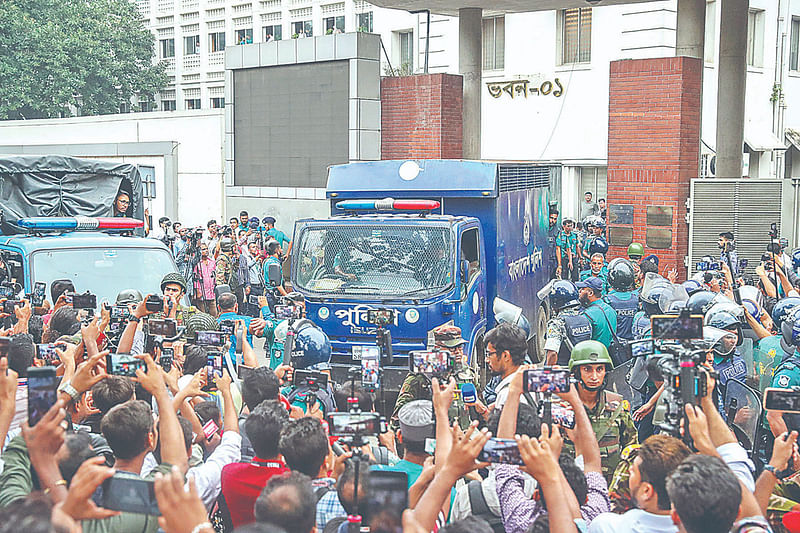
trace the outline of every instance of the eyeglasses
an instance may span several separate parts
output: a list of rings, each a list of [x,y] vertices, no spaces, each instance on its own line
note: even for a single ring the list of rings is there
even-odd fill
[[[491,351],[487,349],[488,350],[484,350],[484,354],[486,358],[487,358],[493,355],[497,354],[497,350]]]

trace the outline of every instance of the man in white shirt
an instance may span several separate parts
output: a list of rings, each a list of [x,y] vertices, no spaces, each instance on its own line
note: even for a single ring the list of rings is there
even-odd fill
[[[485,340],[486,344],[485,359],[493,373],[501,376],[502,380],[495,389],[497,395],[494,405],[494,410],[501,410],[508,396],[509,388],[513,375],[524,362],[527,351],[526,333],[520,327],[510,323],[502,323],[485,334]],[[524,395],[520,402],[528,403]]]

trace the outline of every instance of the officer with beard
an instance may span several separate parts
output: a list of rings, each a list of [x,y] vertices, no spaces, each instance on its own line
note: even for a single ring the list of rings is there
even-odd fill
[[[603,475],[609,481],[620,460],[622,449],[638,443],[637,431],[631,418],[629,403],[618,394],[605,390],[607,373],[614,367],[605,345],[597,341],[589,340],[581,342],[573,349],[569,363],[569,369],[577,383],[578,394],[589,417],[600,448]],[[564,447],[574,455],[574,444],[565,438]]]

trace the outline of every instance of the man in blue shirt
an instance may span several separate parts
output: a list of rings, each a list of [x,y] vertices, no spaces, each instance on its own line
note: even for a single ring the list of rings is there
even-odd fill
[[[220,309],[220,314],[217,318],[217,322],[243,320],[245,324],[247,332],[247,341],[252,347],[254,334],[260,337],[264,336],[265,330],[272,331],[277,323],[267,304],[260,306],[260,318],[251,317],[238,314],[238,305],[235,294],[229,293],[225,293],[220,295],[217,301]],[[233,362],[237,365],[236,354],[237,343],[235,333],[231,337],[230,355]]]
[[[266,228],[265,235],[275,240],[280,244],[281,248],[286,250],[286,255],[291,254],[292,242],[285,233],[275,228],[276,218],[269,216],[267,216],[262,219],[263,226]]]
[[[579,298],[585,309],[584,311],[586,315],[592,323],[592,340],[597,340],[609,348],[617,328],[617,315],[612,307],[602,300],[603,282],[599,277],[589,277],[584,281],[578,282],[575,284],[579,291]]]

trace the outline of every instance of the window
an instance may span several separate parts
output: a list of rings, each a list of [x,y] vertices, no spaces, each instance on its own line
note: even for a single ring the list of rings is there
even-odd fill
[[[270,42],[274,40],[277,41],[282,39],[282,25],[273,25],[269,26],[264,26],[264,42]]]
[[[800,46],[800,18],[792,18],[791,25],[790,47],[789,68],[791,70],[796,71],[800,70],[798,63],[798,54]]]
[[[482,23],[483,61],[483,70],[502,70],[504,67],[504,53],[505,43],[504,16],[483,19]]]
[[[225,47],[225,34],[226,33],[222,32],[209,33],[209,52],[219,52],[224,51]]]
[[[356,23],[357,31],[362,32],[373,32],[373,14],[371,11],[364,13],[360,13],[356,15]]]
[[[763,57],[764,45],[763,41],[764,33],[764,11],[758,10],[750,10],[748,15],[747,58],[747,65],[754,67],[763,67]]]
[[[309,37],[313,36],[313,22],[309,20],[305,21],[297,21],[292,23],[292,38],[298,38]]]
[[[160,55],[161,59],[170,58],[175,57],[175,42],[173,37],[169,39],[164,39],[160,40]]]
[[[130,102],[125,101],[120,104],[119,111],[119,113],[130,113],[131,111],[131,106]]]
[[[172,100],[161,100],[161,106],[162,110],[167,111],[175,111],[176,109],[176,102],[173,98]]]
[[[413,72],[414,60],[414,52],[413,31],[405,31],[399,33],[400,55],[400,68],[409,72]]]
[[[201,100],[198,98],[194,98],[192,99],[186,99],[185,102],[187,111],[188,110],[192,110],[201,109]]]
[[[715,38],[716,30],[716,1],[706,2],[705,19],[705,29],[704,52],[704,61],[707,63],[714,63],[716,48]]]
[[[149,112],[156,111],[157,107],[156,102],[148,99],[139,99],[139,112]]]
[[[236,32],[236,44],[242,45],[243,44],[253,44],[253,29],[237,29]]]
[[[212,97],[211,100],[211,108],[224,108],[224,97]]]
[[[193,55],[198,55],[200,51],[200,38],[199,34],[194,36],[184,36],[184,56]]]
[[[560,10],[558,16],[560,43],[560,55],[559,60],[560,64],[582,63],[591,62],[591,41],[592,7]]]
[[[460,261],[468,261],[468,272],[466,280],[462,279],[462,288],[466,287],[476,276],[481,270],[480,258],[479,237],[478,228],[474,228],[463,231],[461,239]],[[462,298],[466,295],[465,290],[462,294]]]
[[[345,18],[342,14],[342,16],[330,17],[323,19],[325,34],[329,34],[342,33],[345,31]]]
[[[143,197],[145,198],[152,199],[156,197],[155,170],[154,167],[139,165],[138,167],[140,172],[143,188]]]
[[[585,200],[584,196],[586,192],[591,192],[593,202],[597,203],[601,199],[606,199],[607,183],[607,167],[582,167],[580,170],[580,177],[579,202],[583,203]]]

